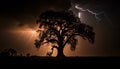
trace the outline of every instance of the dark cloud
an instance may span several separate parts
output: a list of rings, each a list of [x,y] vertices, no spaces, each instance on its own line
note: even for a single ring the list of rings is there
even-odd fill
[[[17,1],[1,1],[0,4],[0,11],[1,9],[0,14],[1,15],[0,18],[1,18],[0,21],[1,24],[0,25],[1,28],[6,28],[16,25],[16,21],[19,27],[20,25],[20,27],[25,25],[29,25],[30,26],[34,25],[34,22],[35,24],[37,18],[40,14],[42,12],[46,10],[52,9],[55,10],[65,10],[69,9],[70,5],[70,1],[68,0],[63,1],[65,0],[37,0],[39,1],[35,0],[25,1],[19,0],[15,0]]]

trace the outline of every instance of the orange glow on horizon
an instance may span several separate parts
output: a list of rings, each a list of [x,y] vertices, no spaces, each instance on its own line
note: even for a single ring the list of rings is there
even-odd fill
[[[10,32],[15,35],[15,36],[18,41],[22,41],[22,44],[25,46],[27,46],[25,47],[30,49],[28,50],[27,48],[26,51],[22,51],[24,52],[29,51],[31,54],[34,53],[32,54],[36,53],[36,55],[41,56],[47,56],[47,52],[51,52],[51,48],[52,44],[46,44],[40,47],[39,49],[35,48],[34,42],[36,38],[37,39],[39,34],[40,33],[36,32],[38,30],[37,26],[36,28],[30,28],[26,26],[24,27],[11,29]],[[75,54],[69,50],[71,48],[67,45],[66,45],[63,51],[66,56],[68,56],[72,53]],[[58,51],[55,47],[52,55],[53,57],[57,56]],[[45,29],[43,28],[42,28],[40,29],[38,29],[43,31]]]

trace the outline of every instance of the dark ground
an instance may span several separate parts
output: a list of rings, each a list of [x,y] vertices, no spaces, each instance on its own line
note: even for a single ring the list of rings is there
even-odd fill
[[[60,69],[65,68],[70,68],[77,69],[75,68],[79,69],[83,67],[85,68],[89,67],[87,68],[92,67],[92,68],[95,67],[93,68],[105,67],[103,66],[108,67],[112,67],[110,66],[115,67],[119,67],[120,65],[120,58],[118,57],[69,57],[62,59],[60,59],[52,57],[41,57],[34,56],[30,57],[0,57],[0,66],[6,67],[10,66],[8,67],[13,67],[17,66],[15,65],[20,66],[16,68],[27,66],[28,67],[39,67],[40,69],[44,69],[46,68],[51,69],[62,68]]]

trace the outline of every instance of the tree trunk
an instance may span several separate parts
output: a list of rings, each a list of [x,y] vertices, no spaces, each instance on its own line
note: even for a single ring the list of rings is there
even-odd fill
[[[58,40],[59,44],[58,42],[59,47],[58,48],[58,52],[56,57],[60,59],[65,58],[65,56],[63,52],[64,47],[63,44],[63,36],[61,35],[61,31],[60,33],[60,37],[58,38],[59,42]]]
[[[58,49],[58,53],[56,57],[61,59],[64,58],[65,58],[65,56],[63,52],[63,48],[65,48],[63,46],[59,46]]]

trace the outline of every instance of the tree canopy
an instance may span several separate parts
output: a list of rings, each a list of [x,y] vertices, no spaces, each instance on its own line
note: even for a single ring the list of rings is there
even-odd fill
[[[44,44],[48,43],[52,43],[52,49],[51,47],[52,52],[51,53],[47,53],[47,55],[52,56],[50,55],[54,52],[53,51],[55,47],[58,51],[58,53],[57,57],[62,57],[64,56],[63,51],[64,46],[67,44],[69,44],[72,51],[74,51],[76,47],[78,40],[76,37],[76,36],[80,36],[84,38],[82,39],[88,39],[89,42],[93,44],[94,43],[95,33],[93,31],[93,27],[90,26],[83,23],[81,23],[80,19],[74,15],[72,11],[46,11],[44,12],[40,15],[38,20],[37,21],[37,22],[39,26],[39,30],[36,32],[39,32],[39,39],[37,40],[35,40],[35,44],[36,48],[38,48]]]

